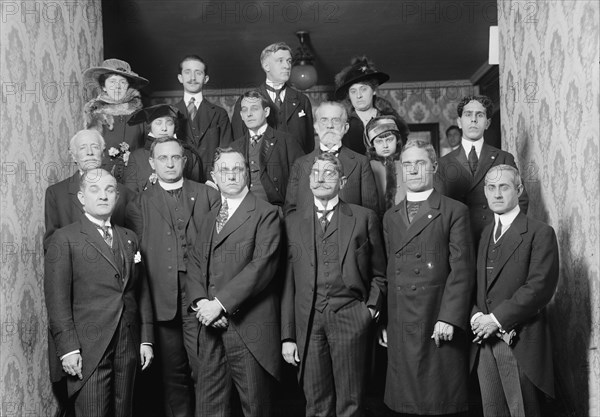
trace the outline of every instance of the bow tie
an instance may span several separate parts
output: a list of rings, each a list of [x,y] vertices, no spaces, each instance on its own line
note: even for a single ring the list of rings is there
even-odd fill
[[[334,151],[324,150],[320,149],[320,154],[329,153],[337,157],[338,157],[341,149],[341,147]]]

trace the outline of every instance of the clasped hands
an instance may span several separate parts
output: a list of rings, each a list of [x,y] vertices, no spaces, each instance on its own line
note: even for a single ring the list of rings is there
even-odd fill
[[[499,327],[495,320],[491,316],[490,314],[482,314],[472,320],[471,325],[471,329],[476,338],[471,342],[480,344],[486,339],[493,335],[497,335],[499,332]]]
[[[201,299],[197,303],[196,317],[201,324],[205,326],[212,326],[212,327],[224,329],[228,327],[228,321],[226,316],[220,303],[216,300]]]

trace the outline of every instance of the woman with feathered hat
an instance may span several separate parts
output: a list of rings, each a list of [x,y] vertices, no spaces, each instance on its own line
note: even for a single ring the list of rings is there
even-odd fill
[[[340,71],[335,77],[336,88],[335,93],[336,100],[350,102],[351,108],[349,119],[349,129],[342,141],[343,145],[361,154],[365,155],[369,145],[366,140],[365,133],[365,125],[374,117],[385,115],[393,115],[399,117],[389,102],[376,94],[378,86],[389,80],[389,75],[377,70],[374,65],[366,56],[353,58],[351,64]]]
[[[113,171],[117,179],[122,179],[123,168],[127,162],[128,153],[144,145],[144,127],[140,125],[128,126],[127,121],[133,113],[142,108],[141,96],[138,90],[148,84],[148,80],[133,72],[129,64],[121,59],[107,59],[98,67],[91,67],[84,71],[84,81],[87,87],[93,86],[100,94],[85,104],[84,109],[85,128],[99,130],[104,138],[108,155],[104,155],[103,168]],[[121,169],[114,169],[116,164]]]

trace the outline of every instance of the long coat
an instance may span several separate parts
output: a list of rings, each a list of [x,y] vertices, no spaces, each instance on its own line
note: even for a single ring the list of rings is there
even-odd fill
[[[68,388],[71,396],[85,384],[104,354],[120,322],[131,330],[136,345],[153,342],[152,308],[145,277],[139,265],[134,263],[134,257],[139,248],[137,236],[130,230],[113,225],[113,241],[119,240],[123,265],[117,265],[109,247],[105,243],[97,228],[86,216],[81,220],[56,231],[52,236],[45,257],[45,272],[44,285],[49,324],[49,354],[51,379],[54,383],[66,376],[62,369],[60,357],[77,349],[81,351],[83,367],[83,380],[73,378]]]
[[[486,314],[493,313],[505,331],[515,330],[517,335],[511,348],[520,368],[534,385],[549,396],[554,396],[554,381],[551,340],[546,311],[546,306],[553,297],[558,282],[559,262],[558,247],[555,232],[550,226],[520,213],[502,237],[501,252],[491,278],[487,278],[486,269],[487,252],[494,224],[485,227],[479,246],[477,261],[477,277],[476,302],[470,315],[480,312]],[[473,344],[471,352],[472,363],[474,363],[480,346]]]
[[[178,283],[178,262],[177,258],[178,236],[173,224],[166,200],[166,193],[158,182],[148,186],[127,208],[128,221],[135,232],[139,235],[141,252],[144,259],[152,297],[156,321],[165,321],[172,320],[175,316],[177,311],[179,290]],[[200,225],[211,209],[219,205],[220,201],[219,193],[211,187],[188,180],[184,180],[181,194],[183,227],[185,231],[187,247],[190,251],[198,238],[204,238],[199,233]]]
[[[289,133],[296,139],[305,154],[312,152],[315,146],[312,104],[306,95],[288,86],[286,88],[283,102],[285,118],[280,118],[278,112],[277,108],[271,99],[266,89],[266,84],[264,83],[257,88],[269,102],[270,112],[268,119],[269,126],[280,131]],[[240,112],[241,108],[241,96],[235,104],[232,116],[232,125],[234,137],[238,138],[245,134],[248,130],[241,118]]]
[[[340,198],[347,203],[363,206],[377,212],[379,207],[377,192],[372,170],[368,158],[342,146],[340,149],[338,158],[342,164],[343,173],[347,180],[346,184],[339,194]],[[313,197],[309,182],[309,178],[315,158],[321,151],[317,149],[310,153],[297,159],[293,166],[286,194],[286,200],[284,208],[286,215],[306,204],[312,207]]]
[[[261,145],[260,164],[261,168],[260,179],[261,183],[265,190],[269,202],[275,205],[282,206],[285,201],[287,186],[292,165],[298,158],[304,154],[298,143],[292,136],[287,133],[275,130],[268,126],[263,135]],[[246,134],[232,143],[231,147],[243,153],[247,160],[248,151],[248,147],[250,140],[249,133]]]
[[[299,350],[300,358],[300,375],[302,375],[310,326],[309,324],[315,301],[316,272],[314,217],[314,208],[310,206],[294,212],[285,219],[288,261],[281,306],[281,331],[282,341],[294,339]],[[345,285],[353,292],[360,294],[360,300],[369,306],[374,306],[377,311],[381,311],[386,292],[385,267],[385,258],[379,220],[374,211],[352,204],[348,204],[340,200],[339,215],[338,251],[340,255],[341,275]]]
[[[47,248],[49,240],[53,233],[58,229],[68,225],[77,221],[83,216],[84,210],[82,205],[77,196],[79,189],[80,175],[77,171],[74,175],[47,188],[45,196],[45,224],[46,230],[44,236],[44,247]],[[123,185],[119,183],[117,187],[119,195],[114,211],[111,217],[111,223],[121,226],[126,226],[126,208],[130,201],[134,199],[135,193]]]
[[[186,105],[182,99],[175,105],[185,117],[181,122],[177,132],[177,137],[193,148],[201,158],[204,179],[209,178],[215,151],[217,147],[227,147],[233,140],[231,125],[226,111],[221,107],[209,102],[204,98],[198,107],[197,113],[193,120],[190,121]]]
[[[516,167],[513,155],[484,143],[480,154],[478,168],[473,176],[470,171],[467,156],[462,145],[439,160],[439,166],[434,178],[434,187],[442,194],[465,204],[469,207],[472,234],[474,243],[476,248],[484,227],[494,220],[493,212],[489,208],[484,192],[484,182],[485,176],[491,167],[502,164],[507,164]],[[525,189],[519,199],[519,203],[522,212],[526,213],[528,206],[528,196]]]
[[[281,226],[277,207],[255,197],[250,191],[218,235],[215,230],[216,218],[220,209],[220,204],[204,217],[194,249],[190,254],[186,292],[191,303],[202,298],[211,299],[217,298],[226,310],[230,328],[237,332],[247,348],[260,365],[276,379],[280,379],[281,365],[281,352],[279,322],[279,294],[277,290],[280,286],[276,273],[279,262]]]
[[[412,223],[408,222],[405,200],[386,212],[383,222],[384,237],[388,261],[387,269],[388,287],[388,367],[384,402],[395,411],[414,414],[447,414],[465,411],[468,406],[468,346],[467,333],[472,290],[475,277],[475,261],[472,247],[467,206],[441,195],[434,190],[428,199],[424,202]],[[454,325],[454,336],[451,342],[442,342],[438,349],[431,337],[437,320]]]

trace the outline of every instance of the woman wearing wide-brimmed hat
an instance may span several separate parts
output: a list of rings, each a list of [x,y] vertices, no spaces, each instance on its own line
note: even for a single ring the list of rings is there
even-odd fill
[[[402,118],[388,115],[374,117],[368,122],[366,128],[366,137],[369,144],[367,152],[375,179],[379,200],[379,208],[381,214],[403,200],[406,194],[406,188],[403,179],[402,165],[400,159],[400,154],[403,146],[407,140],[409,132],[408,126]]]
[[[389,115],[399,116],[388,101],[377,96],[376,91],[378,86],[389,80],[389,75],[377,70],[372,62],[366,56],[354,58],[350,65],[341,70],[335,77],[336,88],[335,93],[336,100],[345,100],[350,102],[351,108],[349,119],[349,129],[342,141],[343,145],[365,156],[368,145],[365,136],[365,126],[374,116]]]
[[[108,59],[103,61],[102,66],[89,68],[83,72],[86,87],[94,87],[99,91],[99,95],[88,102],[84,107],[85,128],[93,128],[100,131],[105,140],[107,153],[102,167],[112,169],[115,164],[124,165],[127,159],[122,157],[126,150],[131,151],[144,145],[144,125],[128,125],[127,122],[132,114],[142,108],[141,96],[138,90],[148,84],[148,80],[133,72],[129,64],[121,59]],[[115,171],[117,178],[121,177],[122,169]],[[128,144],[128,149],[123,149],[122,143]]]

